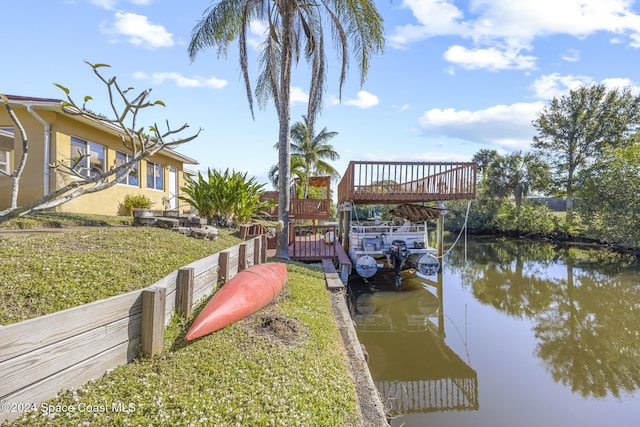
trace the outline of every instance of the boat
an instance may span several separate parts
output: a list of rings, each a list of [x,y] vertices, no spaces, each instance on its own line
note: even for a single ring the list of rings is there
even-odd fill
[[[411,268],[416,270],[416,274],[425,277],[435,275],[439,271],[440,263],[436,257],[438,249],[429,246],[428,237],[427,221],[438,217],[443,214],[443,209],[412,204],[405,204],[392,209],[390,213],[404,219],[404,223],[400,225],[389,222],[382,222],[376,212],[373,218],[366,221],[352,220],[349,229],[349,256],[358,275],[366,279],[371,278],[382,270],[394,270],[396,274],[396,286],[400,286],[402,282],[401,271]]]
[[[185,336],[186,342],[212,333],[248,316],[269,304],[283,289],[287,280],[287,274],[286,263],[266,263],[254,265],[240,272],[221,287],[214,295],[194,321]]]

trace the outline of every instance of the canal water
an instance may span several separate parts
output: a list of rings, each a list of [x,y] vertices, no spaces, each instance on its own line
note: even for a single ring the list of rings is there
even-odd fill
[[[464,427],[469,426],[569,427],[640,426],[640,270],[634,259],[605,251],[520,240],[475,238],[466,243],[460,242],[445,256],[443,273],[426,281],[406,273],[400,293],[393,291],[392,276],[364,283],[353,276],[350,280],[350,306],[359,339],[367,350],[371,374],[392,418],[392,426]]]

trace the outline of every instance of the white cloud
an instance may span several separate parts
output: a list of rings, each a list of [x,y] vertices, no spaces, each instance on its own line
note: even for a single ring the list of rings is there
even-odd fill
[[[580,53],[578,50],[574,49],[568,49],[568,50],[564,52],[561,56],[561,57],[564,61],[571,62],[576,62],[580,60]]]
[[[132,44],[150,49],[154,49],[166,47],[170,47],[174,45],[173,36],[163,26],[151,24],[145,16],[132,13],[126,13],[116,12],[113,25],[109,26],[103,26],[102,31],[108,34],[121,35],[127,37],[129,42]]]
[[[91,3],[100,8],[107,10],[113,10],[118,0],[89,0],[90,2]]]
[[[405,104],[401,105],[394,105],[391,107],[401,112],[407,111],[409,108],[409,104]]]
[[[533,2],[506,0],[471,0],[465,10],[457,6],[455,0],[404,0],[401,6],[411,10],[415,19],[414,23],[394,28],[386,39],[392,47],[402,48],[411,43],[437,36],[456,36],[468,39],[473,43],[473,47],[452,46],[445,55],[446,59],[464,67],[497,69],[510,68],[522,69],[534,67],[536,58],[519,54],[524,50],[530,50],[533,40],[553,35],[567,35],[579,38],[584,38],[597,32],[608,32],[615,36],[615,40],[628,42],[630,46],[640,48],[640,16],[634,9],[634,2],[627,0],[538,0]],[[492,56],[500,61],[497,66],[489,61]],[[571,60],[576,55],[565,55],[565,60]]]
[[[554,98],[558,98],[566,94],[571,90],[575,89],[581,86],[588,86],[598,83],[591,78],[586,76],[562,75],[558,73],[551,74],[542,76],[535,80],[531,87],[536,98],[546,100],[550,100]],[[605,85],[609,89],[621,89],[629,87],[636,93],[640,93],[640,86],[636,84],[628,78],[605,78],[600,83]]]
[[[229,83],[225,80],[218,79],[214,77],[205,78],[199,76],[187,77],[175,72],[167,72],[163,73],[159,72],[153,73],[149,75],[143,72],[134,72],[134,78],[142,80],[147,80],[156,85],[162,84],[166,81],[172,81],[179,87],[186,88],[203,87],[215,89],[220,89],[226,86]]]
[[[258,50],[261,44],[264,42],[267,35],[268,25],[264,22],[255,20],[250,23],[249,30],[249,34],[247,38],[247,44]]]
[[[89,0],[89,2],[103,9],[108,10],[114,10],[116,5],[120,0]],[[128,0],[133,4],[139,6],[147,6],[152,4],[153,0]]]
[[[304,92],[301,88],[294,86],[290,88],[290,99],[291,103],[308,103],[308,93]]]
[[[528,56],[520,55],[519,50],[508,49],[504,50],[500,50],[494,47],[483,49],[478,48],[470,49],[456,45],[449,48],[444,54],[446,60],[467,69],[477,69],[481,68],[493,71],[507,69],[530,69],[534,67],[536,58],[532,56]]]
[[[365,109],[373,107],[379,103],[378,97],[366,91],[359,91],[356,99],[352,99],[344,101],[344,104],[350,106],[354,106],[358,108]]]
[[[535,119],[536,115],[545,105],[541,102],[532,103],[518,103],[510,105],[498,105],[482,110],[472,111],[449,109],[433,109],[425,112],[420,118],[419,122],[423,133],[430,137],[437,136],[468,141],[474,143],[494,145],[510,151],[519,149],[527,150],[535,133],[531,123]]]
[[[554,73],[542,76],[535,80],[531,87],[536,98],[546,100],[550,100],[580,86],[593,84],[593,81],[590,77],[584,76],[562,75],[558,73]]]

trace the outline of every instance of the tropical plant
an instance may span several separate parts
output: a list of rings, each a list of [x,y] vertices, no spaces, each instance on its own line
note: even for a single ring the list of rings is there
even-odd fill
[[[258,183],[254,177],[247,179],[247,174],[227,169],[223,172],[209,169],[206,178],[199,172],[197,179],[185,175],[186,186],[180,188],[187,196],[178,197],[187,202],[197,209],[199,214],[207,218],[217,225],[225,227],[242,224],[248,222],[255,216],[265,211],[271,206],[273,202],[261,200],[261,196],[265,193],[264,184]]]
[[[303,198],[307,197],[308,178],[313,175],[329,175],[339,180],[340,175],[336,169],[327,162],[327,160],[337,161],[340,157],[329,142],[333,138],[339,133],[335,132],[329,132],[325,126],[318,134],[314,134],[311,124],[307,116],[303,116],[303,120],[294,123],[291,129],[291,157],[300,157],[304,164],[305,178],[302,183],[303,189]]]
[[[162,150],[186,143],[196,138],[200,131],[193,135],[183,138],[176,137],[189,126],[185,124],[174,130],[167,124],[167,130],[162,132],[156,124],[149,126],[146,131],[138,124],[139,114],[151,107],[165,105],[161,100],[150,101],[151,88],[144,90],[134,97],[129,94],[133,88],[123,89],[115,77],[105,78],[101,72],[102,68],[111,67],[106,64],[92,64],[85,61],[91,68],[94,74],[107,88],[109,103],[113,109],[113,119],[86,109],[86,104],[94,98],[84,95],[82,105],[77,104],[68,88],[60,84],[54,84],[65,93],[67,101],[61,101],[61,108],[65,114],[83,117],[110,125],[117,133],[122,142],[122,147],[130,153],[130,159],[105,170],[92,169],[89,176],[79,173],[77,166],[86,159],[85,155],[49,166],[74,177],[70,183],[34,201],[18,205],[18,196],[21,178],[27,161],[29,149],[28,137],[20,120],[11,107],[12,100],[7,96],[0,93],[0,104],[4,104],[10,118],[15,125],[22,143],[22,156],[15,170],[8,174],[0,170],[0,175],[8,175],[11,179],[11,193],[9,207],[0,212],[0,222],[21,216],[49,209],[63,204],[82,195],[94,193],[107,189],[127,179],[129,173],[122,173],[136,168],[141,159],[145,159]]]
[[[290,185],[293,185],[296,179],[302,181],[307,179],[305,173],[304,167],[304,163],[302,158],[298,156],[291,156],[290,171]],[[268,177],[273,186],[277,189],[279,186],[279,177],[280,177],[278,164],[271,166]]]
[[[341,157],[328,142],[331,139],[337,135],[337,132],[328,132],[325,126],[317,135],[310,134],[311,130],[309,121],[307,117],[303,115],[303,120],[293,124],[291,128],[291,173],[296,176],[299,180],[303,190],[301,197],[305,199],[308,195],[308,184],[310,176],[319,175],[328,175],[339,180],[340,176],[337,170],[325,160],[336,160]],[[278,173],[278,165],[274,165],[271,169],[274,175]],[[278,149],[278,143],[274,147]]]
[[[589,166],[608,146],[613,147],[627,145],[634,141],[633,135],[637,136],[638,129],[640,125],[640,95],[633,95],[631,88],[608,90],[602,83],[588,87],[582,86],[559,98],[555,98],[537,116],[532,125],[538,133],[534,138],[533,146],[550,164],[553,174],[553,187],[566,195],[567,220],[571,222],[574,205],[574,198],[579,173]]]
[[[278,162],[281,178],[279,182],[278,219],[283,227],[278,239],[276,256],[288,259],[288,230],[290,202],[290,103],[291,78],[293,64],[303,55],[311,67],[311,74],[307,115],[311,135],[316,116],[321,109],[326,79],[325,37],[323,24],[330,26],[341,62],[339,81],[340,95],[346,78],[349,60],[349,43],[353,48],[360,70],[361,84],[365,81],[372,54],[382,51],[384,43],[382,20],[372,0],[334,0],[315,3],[291,1],[286,2],[263,0],[223,0],[214,1],[194,28],[188,50],[190,58],[194,60],[197,54],[206,48],[216,46],[220,55],[226,55],[229,45],[238,38],[240,65],[245,85],[250,110],[253,117],[253,96],[249,73],[247,45],[249,26],[255,21],[260,21],[267,25],[266,40],[261,44],[260,61],[261,70],[255,89],[257,100],[263,108],[270,102],[274,102],[279,122],[278,153]]]

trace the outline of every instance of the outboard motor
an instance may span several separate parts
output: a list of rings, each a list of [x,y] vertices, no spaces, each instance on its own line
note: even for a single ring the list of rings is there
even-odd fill
[[[400,272],[405,261],[408,257],[408,251],[407,246],[405,241],[401,240],[393,240],[390,249],[390,258],[394,268],[395,274],[395,285],[398,290],[402,283],[402,278]]]

